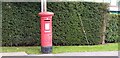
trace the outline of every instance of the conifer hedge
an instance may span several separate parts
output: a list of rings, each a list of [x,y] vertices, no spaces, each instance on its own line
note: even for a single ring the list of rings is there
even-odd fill
[[[100,29],[102,26],[102,21],[104,17],[102,16],[107,13],[108,13],[107,8],[107,4],[101,3],[82,2],[81,2],[49,2],[48,5],[48,11],[53,12],[54,12],[55,16],[53,16],[53,44],[56,45],[92,45],[99,44],[100,40]],[[40,12],[40,3],[31,3],[25,2],[19,3],[15,2],[13,3],[3,3],[2,7],[3,11],[2,16],[3,14],[2,25],[2,37],[3,37],[2,41],[2,45],[5,46],[26,46],[40,45],[40,30],[39,32],[40,26],[38,13]],[[114,22],[117,24],[115,19],[115,21],[113,22],[111,21],[108,27],[108,31],[109,35],[106,34],[107,37],[106,42],[110,42],[118,35],[112,34],[114,33],[109,33],[109,32],[113,32],[117,29],[112,29],[112,31],[109,30],[112,28],[113,28],[117,27],[117,25],[113,25],[115,26],[113,27],[111,23],[115,23]],[[112,36],[113,35],[115,36]],[[112,37],[109,37],[110,36]]]
[[[120,18],[120,15],[115,15],[111,14],[110,16],[109,14],[107,26],[106,36],[106,40],[105,41],[109,43],[113,43],[120,42],[120,40],[117,39],[119,39],[119,35],[118,31],[120,31],[119,28],[119,26],[118,26],[120,23],[118,22]]]

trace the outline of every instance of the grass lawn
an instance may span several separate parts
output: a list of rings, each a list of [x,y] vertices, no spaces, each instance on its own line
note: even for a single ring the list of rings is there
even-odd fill
[[[108,44],[100,45],[86,46],[53,46],[53,53],[58,53],[71,52],[89,52],[102,51],[117,51],[118,49],[118,43],[110,43]],[[1,52],[25,52],[29,54],[40,54],[40,46],[30,46],[28,47],[2,47],[2,51],[0,51]]]

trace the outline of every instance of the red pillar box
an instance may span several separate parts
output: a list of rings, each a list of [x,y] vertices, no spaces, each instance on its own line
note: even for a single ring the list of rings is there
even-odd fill
[[[41,19],[41,52],[44,53],[51,53],[52,51],[52,16],[55,14],[51,12],[40,12],[39,15],[41,17],[40,21]]]

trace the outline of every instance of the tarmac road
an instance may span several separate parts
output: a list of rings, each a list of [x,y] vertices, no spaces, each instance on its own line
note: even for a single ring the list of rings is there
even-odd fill
[[[27,55],[30,56],[118,56],[118,51],[107,51],[103,52],[78,52],[66,53],[54,54],[46,54],[34,55]]]
[[[18,52],[4,53],[0,53],[0,57],[3,56],[118,56],[118,51],[105,51],[103,52],[73,52],[69,53],[71,52],[66,53],[52,54],[28,54],[24,52]]]

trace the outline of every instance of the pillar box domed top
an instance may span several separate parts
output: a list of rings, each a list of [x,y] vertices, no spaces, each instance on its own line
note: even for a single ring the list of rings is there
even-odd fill
[[[47,16],[53,16],[55,14],[52,12],[40,12],[39,15],[40,16],[42,17]]]

